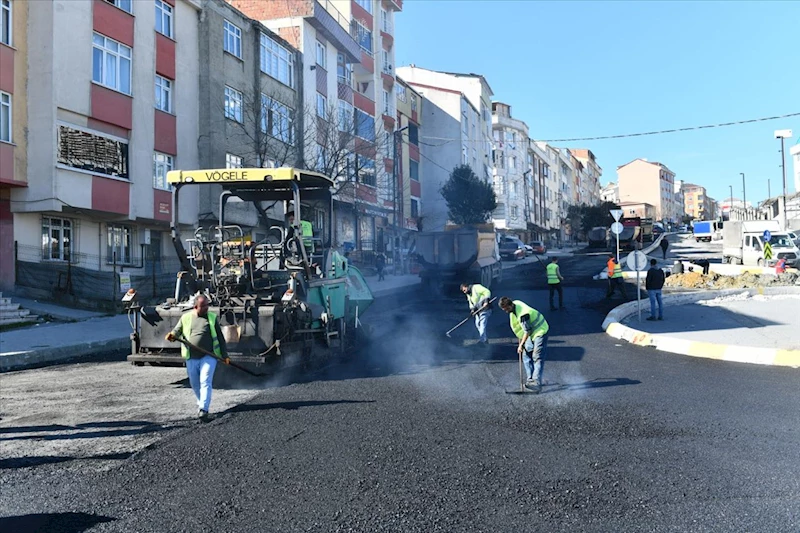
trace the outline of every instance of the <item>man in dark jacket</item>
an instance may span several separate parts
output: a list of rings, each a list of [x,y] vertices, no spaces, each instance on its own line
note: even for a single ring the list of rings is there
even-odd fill
[[[663,259],[666,259],[667,252],[669,245],[669,243],[666,236],[663,236],[660,245],[662,251],[663,257]]]
[[[665,275],[662,269],[657,267],[657,262],[654,258],[650,260],[651,266],[647,273],[646,280],[646,289],[650,300],[651,316],[647,319],[648,321],[663,320],[662,290],[665,280]],[[658,305],[658,316],[656,319],[656,301]]]

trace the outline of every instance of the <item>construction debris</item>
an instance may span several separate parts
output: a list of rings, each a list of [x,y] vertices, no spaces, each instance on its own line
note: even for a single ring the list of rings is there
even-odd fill
[[[666,278],[665,287],[692,289],[722,289],[767,287],[800,285],[800,278],[797,273],[789,272],[778,275],[770,274],[756,274],[748,272],[734,276],[723,275],[713,272],[707,275],[702,274],[702,272],[691,272],[683,274],[673,274]]]

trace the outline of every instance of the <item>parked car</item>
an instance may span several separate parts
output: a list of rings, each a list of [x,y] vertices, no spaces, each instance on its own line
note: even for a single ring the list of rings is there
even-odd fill
[[[526,254],[527,255],[532,255],[534,252],[533,248],[530,245],[526,244],[524,246]]]
[[[526,255],[524,244],[516,237],[504,237],[500,244],[499,248],[501,259],[512,260],[516,260],[523,259]]]
[[[531,249],[532,247],[533,253],[540,254],[545,254],[547,250],[545,245],[544,242],[540,241],[531,241],[530,244]]]

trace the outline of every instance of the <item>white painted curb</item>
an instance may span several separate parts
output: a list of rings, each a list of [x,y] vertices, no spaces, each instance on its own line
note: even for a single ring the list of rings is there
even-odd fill
[[[632,301],[621,305],[609,312],[602,325],[606,333],[612,337],[640,346],[652,347],[662,351],[695,357],[701,357],[726,361],[800,368],[800,350],[791,350],[730,345],[686,340],[662,334],[652,334],[640,331],[621,324],[622,319],[637,313],[637,301]],[[765,295],[800,294],[800,287],[768,287],[764,288],[718,290],[664,295],[663,300],[665,305],[682,305],[723,296],[745,293],[752,295],[760,294]]]

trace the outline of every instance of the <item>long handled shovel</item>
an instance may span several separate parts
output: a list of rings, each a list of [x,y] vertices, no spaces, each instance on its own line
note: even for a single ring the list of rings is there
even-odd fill
[[[484,309],[489,305],[497,299],[494,297],[485,304],[480,309],[475,312],[471,312],[469,316],[455,326],[445,333],[447,337],[451,337],[450,334],[464,324]]]
[[[205,350],[191,343],[184,338],[180,337],[175,337],[176,340],[182,344],[190,348],[210,356],[214,357],[220,361],[225,362],[225,360],[219,357],[215,354],[211,352]],[[261,374],[255,373],[251,371],[244,367],[229,361],[224,364],[231,365],[230,366],[248,374],[255,377],[262,377],[267,374]]]
[[[518,351],[519,359],[519,366],[520,386],[520,390],[506,390],[505,393],[509,394],[517,395],[532,394],[536,393],[532,390],[528,389],[524,386],[524,373],[523,368],[522,353]]]

